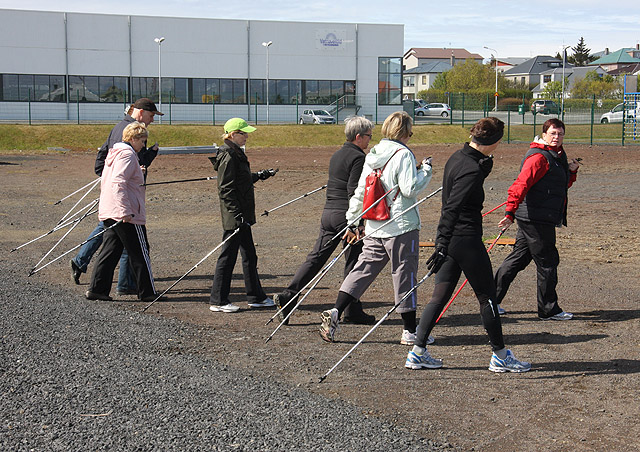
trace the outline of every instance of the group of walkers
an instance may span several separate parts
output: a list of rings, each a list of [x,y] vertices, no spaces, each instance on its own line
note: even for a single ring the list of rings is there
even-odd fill
[[[210,159],[216,171],[223,232],[220,254],[215,269],[210,298],[210,311],[232,313],[241,309],[229,300],[233,270],[240,251],[247,299],[250,308],[276,307],[281,321],[286,325],[308,283],[315,279],[340,243],[345,256],[344,277],[333,308],[321,313],[320,335],[326,342],[335,342],[339,323],[375,324],[375,317],[365,312],[360,298],[390,261],[395,303],[403,324],[399,342],[412,347],[404,363],[407,369],[442,368],[442,360],[431,357],[426,347],[435,340],[430,334],[463,272],[478,298],[481,318],[492,348],[489,369],[495,372],[527,372],[532,365],[519,359],[505,346],[500,316],[507,313],[500,305],[514,279],[532,260],[536,263],[538,312],[540,319],[569,320],[573,316],[559,308],[556,290],[559,258],[555,243],[555,228],[566,223],[567,190],[577,178],[578,160],[569,161],[562,146],[566,126],[558,118],[544,122],[541,136],[534,139],[522,162],[520,173],[508,191],[505,215],[498,225],[504,230],[517,220],[518,226],[515,247],[494,275],[482,237],[483,185],[493,166],[493,156],[503,136],[504,123],[495,117],[480,119],[471,130],[470,142],[452,154],[443,168],[441,217],[437,229],[434,252],[426,262],[428,276],[435,275],[434,291],[417,322],[417,275],[419,271],[419,233],[421,226],[417,198],[432,180],[431,158],[419,161],[408,144],[412,136],[412,120],[406,112],[394,112],[382,123],[382,140],[366,154],[375,124],[358,115],[345,120],[346,142],[330,159],[326,198],[317,242],[286,288],[270,298],[262,288],[257,269],[257,256],[251,229],[256,222],[254,184],[275,175],[277,170],[267,169],[252,173],[244,148],[249,135],[257,129],[240,118],[232,118],[224,124],[224,143]],[[95,172],[102,177],[98,227],[92,236],[104,231],[71,261],[73,279],[77,283],[101,237],[103,244],[85,297],[108,301],[115,267],[121,261],[117,294],[136,294],[142,301],[156,300],[145,227],[144,183],[146,170],[157,154],[157,146],[146,148],[147,129],[155,114],[161,114],[150,99],[139,99],[98,152]],[[378,202],[388,208],[388,215],[366,217],[373,174],[379,179],[386,193]]]

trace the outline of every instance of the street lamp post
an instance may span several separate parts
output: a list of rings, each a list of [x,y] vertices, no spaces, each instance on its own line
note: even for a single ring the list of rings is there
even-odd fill
[[[262,42],[262,44],[266,49],[266,121],[269,125],[269,47],[273,44],[272,40],[267,42]]]
[[[562,48],[562,89],[561,110],[562,118],[564,118],[564,108],[565,88],[565,69],[566,53],[566,49],[570,47],[571,46],[567,46],[563,45]]]
[[[495,69],[495,91],[494,95],[495,99],[495,104],[494,111],[498,112],[498,68],[497,51],[494,49],[490,48],[486,46],[482,46],[486,49],[494,52],[495,53],[491,55],[494,59]]]
[[[155,38],[154,40],[158,45],[158,86],[159,104],[158,108],[161,112],[162,108],[162,96],[161,73],[161,43],[165,40],[164,36],[159,38]],[[160,122],[162,122],[162,116],[160,116]]]

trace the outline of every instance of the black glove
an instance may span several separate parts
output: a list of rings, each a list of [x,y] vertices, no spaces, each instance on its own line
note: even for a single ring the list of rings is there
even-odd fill
[[[236,228],[245,229],[250,227],[251,225],[247,222],[245,220],[242,214],[239,214],[235,216],[236,224]]]
[[[273,176],[277,173],[278,169],[274,169],[272,168],[270,169],[264,169],[257,172],[257,176],[259,180],[265,180],[272,176]]]
[[[437,273],[445,261],[447,256],[447,248],[441,245],[437,245],[434,253],[430,256],[426,262],[427,269],[433,274]]]

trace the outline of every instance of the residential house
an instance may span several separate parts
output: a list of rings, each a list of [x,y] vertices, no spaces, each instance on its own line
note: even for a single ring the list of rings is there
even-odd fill
[[[595,70],[598,75],[602,77],[606,72],[602,67],[590,67],[586,66],[580,67],[564,67],[564,77],[566,78],[565,93],[565,98],[569,98],[571,90],[575,83],[579,80],[584,79],[587,73]],[[557,81],[562,83],[563,75],[563,69],[561,67],[547,70],[541,73],[541,82],[532,90],[534,99],[544,98],[543,93],[545,89],[545,85],[550,82]]]
[[[405,70],[414,68],[426,63],[440,62],[449,63],[452,67],[458,63],[462,63],[468,59],[474,60],[482,64],[483,58],[481,55],[468,52],[467,50],[460,48],[411,48],[403,55],[403,65]]]
[[[640,45],[637,45],[636,48],[623,48],[611,53],[606,48],[601,57],[588,64],[590,66],[601,66],[608,72],[617,71],[618,74],[624,71],[625,68],[630,68],[635,65],[640,63]]]
[[[503,73],[508,70],[521,64],[529,59],[526,57],[517,57],[501,58],[497,58],[498,71]],[[490,63],[492,67],[495,67],[495,60],[492,58]]]
[[[504,72],[504,79],[513,81],[526,87],[536,87],[542,80],[541,74],[546,71],[556,68],[562,68],[562,60],[547,55],[533,57],[527,60],[523,63]],[[565,69],[574,66],[569,63],[565,63]]]
[[[437,61],[422,64],[417,67],[405,70],[403,73],[403,92],[405,99],[416,99],[419,91],[429,89],[432,85],[436,77],[443,72],[449,71],[452,67],[449,63]]]

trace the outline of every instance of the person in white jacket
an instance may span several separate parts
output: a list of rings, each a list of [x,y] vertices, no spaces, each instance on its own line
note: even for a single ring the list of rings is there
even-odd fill
[[[149,257],[149,248],[146,230],[145,192],[143,172],[136,154],[141,150],[148,136],[146,126],[138,122],[132,122],[123,131],[122,142],[117,143],[108,152],[102,174],[98,219],[103,222],[106,228],[103,239],[103,244],[97,260],[86,296],[88,300],[111,300],[110,293],[114,271],[124,248],[127,250],[138,288],[138,297],[144,301],[153,301],[156,295]]]
[[[321,337],[326,341],[333,343],[341,314],[349,303],[360,298],[390,260],[396,304],[413,288],[417,281],[416,276],[418,270],[420,218],[417,207],[403,214],[378,231],[384,221],[366,220],[363,243],[363,249],[353,269],[345,279],[339,291],[335,307],[322,313]],[[383,137],[380,143],[374,146],[366,157],[358,186],[349,203],[346,219],[351,224],[362,212],[366,178],[374,170],[383,168],[381,181],[386,191],[397,186],[386,198],[390,211],[390,219],[416,202],[417,195],[424,190],[431,179],[432,169],[427,159],[418,164],[413,152],[406,146],[412,134],[412,120],[406,112],[395,112],[385,119],[381,130]],[[407,345],[413,345],[416,328],[416,291],[396,309],[402,316],[404,326],[401,343]]]

